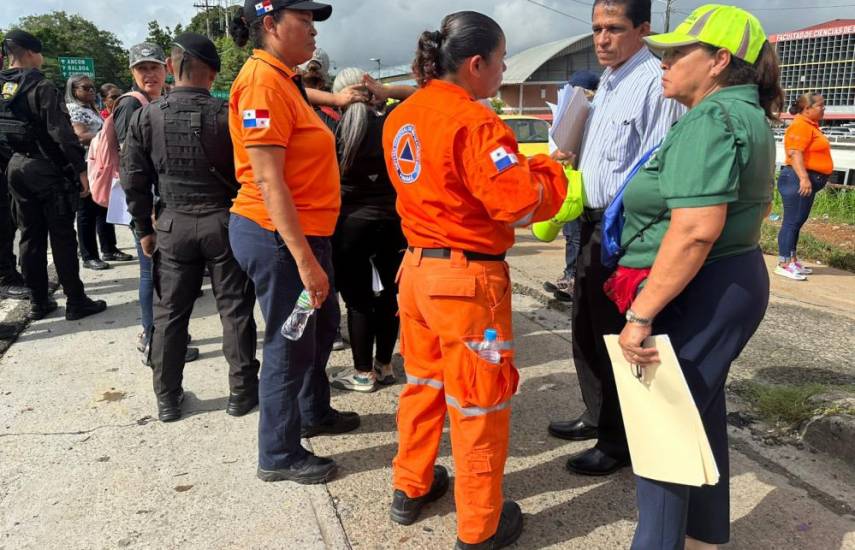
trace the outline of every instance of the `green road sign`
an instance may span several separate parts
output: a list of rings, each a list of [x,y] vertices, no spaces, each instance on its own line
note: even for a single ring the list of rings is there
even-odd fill
[[[211,90],[211,95],[216,98],[221,99],[228,100],[229,98],[229,94],[230,94],[229,90]]]
[[[72,75],[77,74],[85,74],[91,78],[95,78],[95,73],[94,60],[91,58],[67,57],[58,57],[62,78],[68,78]]]

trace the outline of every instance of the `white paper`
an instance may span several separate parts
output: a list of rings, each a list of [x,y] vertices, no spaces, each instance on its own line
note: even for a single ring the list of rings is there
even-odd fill
[[[112,184],[110,195],[106,220],[109,223],[117,225],[130,225],[132,219],[129,213],[128,214],[125,194],[119,182],[119,178],[114,178]]]
[[[590,110],[590,104],[587,99],[584,89],[567,85],[558,91],[558,104],[554,106],[547,103],[553,112],[553,123],[550,130],[550,138],[557,148],[564,152],[579,155],[588,115]]]
[[[376,297],[380,295],[384,289],[379,273],[376,268],[373,261],[373,257],[369,257],[369,261],[371,265],[372,273],[372,289]]]

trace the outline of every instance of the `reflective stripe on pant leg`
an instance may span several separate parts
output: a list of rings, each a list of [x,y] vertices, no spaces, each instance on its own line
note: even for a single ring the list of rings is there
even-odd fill
[[[440,381],[427,378],[422,378],[416,377],[407,373],[406,375],[407,383],[413,385],[419,385],[428,386],[438,390],[442,390],[444,386],[442,382]]]
[[[491,407],[476,407],[478,406],[463,407],[455,397],[446,394],[446,401],[447,405],[457,410],[465,416],[482,416],[493,412],[497,412],[505,409],[509,407],[511,403],[511,399],[510,399]]]

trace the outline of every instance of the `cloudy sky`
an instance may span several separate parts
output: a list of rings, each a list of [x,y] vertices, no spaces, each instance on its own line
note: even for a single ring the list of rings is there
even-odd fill
[[[318,25],[318,41],[339,68],[352,65],[377,68],[369,59],[379,57],[384,66],[409,63],[418,35],[423,30],[436,28],[444,14],[465,9],[481,11],[496,19],[506,32],[510,55],[537,44],[588,32],[592,0],[348,0],[340,2],[333,0],[334,12],[331,19]],[[0,28],[8,28],[22,16],[60,10],[79,14],[93,21],[101,28],[113,32],[128,46],[144,39],[147,33],[146,22],[153,19],[166,26],[188,22],[197,9],[192,6],[205,0],[161,0],[98,2],[87,0],[30,0],[26,2],[3,0],[0,6]],[[756,14],[768,33],[783,32],[838,18],[855,18],[855,0],[730,0]],[[674,7],[678,12],[672,15],[672,28],[694,8],[707,2],[700,0],[675,0]],[[653,24],[655,31],[663,28],[665,0],[653,0]],[[208,0],[211,4],[228,2],[234,5],[238,0]]]

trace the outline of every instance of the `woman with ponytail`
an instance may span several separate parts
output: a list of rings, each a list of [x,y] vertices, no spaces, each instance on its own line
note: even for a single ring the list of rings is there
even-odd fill
[[[794,280],[806,280],[812,270],[801,264],[796,252],[800,230],[809,217],[816,194],[824,188],[833,169],[830,142],[819,127],[824,115],[825,103],[823,96],[817,93],[808,92],[797,97],[788,111],[796,117],[787,129],[784,138],[785,162],[778,179],[778,187],[783,203],[783,220],[778,236],[779,256],[775,274]]]
[[[333,460],[316,456],[302,447],[299,439],[323,433],[345,433],[359,427],[359,415],[339,412],[330,407],[329,385],[325,370],[340,319],[338,303],[332,290],[331,240],[340,208],[339,175],[334,136],[309,105],[305,88],[293,68],[311,58],[315,48],[315,22],[330,18],[332,6],[309,1],[291,0],[246,0],[242,15],[233,22],[232,35],[239,47],[251,40],[255,49],[235,80],[230,93],[229,125],[235,152],[236,178],[242,184],[232,208],[229,232],[234,256],[253,281],[266,326],[263,348],[263,362],[259,382],[259,450],[258,477],[265,481],[289,480],[306,484],[324,482],[337,468]],[[287,339],[279,332],[303,293],[316,310],[298,340]]]
[[[553,216],[566,195],[567,182],[562,165],[543,154],[528,158],[520,154],[513,132],[481,100],[495,96],[501,84],[506,50],[504,33],[495,21],[480,13],[465,11],[445,16],[439,30],[420,35],[413,69],[421,88],[392,112],[384,125],[383,142],[388,172],[397,193],[397,208],[408,245],[399,274],[399,302],[401,345],[407,379],[397,412],[399,447],[393,466],[394,493],[391,508],[392,521],[407,525],[416,521],[423,506],[441,497],[450,485],[447,471],[435,463],[446,414],[450,419],[458,532],[457,549],[501,548],[515,542],[522,531],[521,508],[511,500],[503,502],[502,479],[508,448],[511,403],[519,378],[514,364],[510,277],[504,254],[514,244],[514,228]],[[478,353],[482,341],[491,341],[492,353]]]
[[[655,154],[630,180],[623,198],[626,220],[621,238],[626,248],[615,277],[635,280],[614,301],[624,304],[627,321],[619,339],[625,360],[641,369],[659,363],[659,350],[644,345],[651,334],[668,335],[700,415],[719,474],[717,481],[698,487],[636,475],[638,522],[631,548],[635,550],[713,549],[729,541],[729,466],[725,387],[730,366],[743,350],[764,317],[769,297],[769,277],[759,245],[761,223],[771,207],[776,145],[768,121],[776,117],[782,102],[777,56],[757,18],[738,7],[711,4],[698,7],[674,32],[645,37],[646,43],[662,59],[664,96],[678,101],[690,109],[670,130]],[[659,442],[665,460],[672,463],[680,459],[667,454],[675,447],[666,439]],[[655,415],[645,419],[647,423],[658,423]]]
[[[377,383],[390,384],[395,381],[391,360],[398,333],[396,273],[400,265],[406,241],[401,231],[401,222],[395,208],[396,194],[388,175],[383,156],[382,139],[383,125],[392,109],[385,110],[382,102],[378,105],[355,103],[346,108],[337,126],[336,139],[341,179],[342,207],[333,240],[333,260],[335,272],[347,275],[337,278],[336,288],[341,294],[347,307],[347,323],[354,368],[346,370],[332,380],[332,385],[341,389],[365,392],[375,391]],[[333,93],[364,82],[367,73],[356,68],[346,68],[339,72],[333,84]]]

